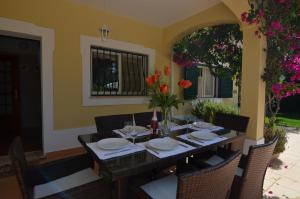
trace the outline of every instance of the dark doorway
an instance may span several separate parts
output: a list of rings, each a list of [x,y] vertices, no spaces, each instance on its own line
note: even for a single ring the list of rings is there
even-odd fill
[[[6,36],[0,36],[0,133],[1,137],[0,142],[0,155],[7,155],[9,145],[15,136],[21,136],[24,145],[25,151],[33,151],[42,150],[42,120],[41,97],[41,84],[40,49],[40,41]]]

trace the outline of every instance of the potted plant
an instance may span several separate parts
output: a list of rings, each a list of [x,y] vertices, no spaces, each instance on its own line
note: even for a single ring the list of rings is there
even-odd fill
[[[177,95],[170,93],[169,84],[168,86],[169,79],[170,73],[171,75],[171,70],[169,66],[165,66],[163,75],[160,70],[155,70],[155,73],[147,77],[146,76],[146,81],[148,88],[148,92],[150,96],[150,100],[149,107],[155,109],[156,107],[160,108],[163,118],[161,129],[163,134],[168,134],[170,130],[169,128],[170,120],[170,112],[172,107],[174,107],[178,109],[179,104],[183,104],[183,101],[178,98]],[[178,82],[178,86],[184,89],[188,88],[192,86],[192,83],[188,80],[181,80]]]

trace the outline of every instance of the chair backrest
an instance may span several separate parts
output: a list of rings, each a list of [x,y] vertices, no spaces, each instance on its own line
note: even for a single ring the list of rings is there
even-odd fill
[[[226,129],[234,130],[245,133],[247,129],[249,121],[249,117],[238,115],[229,114],[219,113],[217,112],[215,115],[215,125],[221,126],[225,128]]]
[[[178,178],[177,193],[177,199],[191,199],[195,198],[208,199],[223,199],[228,198],[235,173],[240,159],[241,153],[239,152],[234,152],[232,156],[225,161],[215,166],[185,174],[179,174]]]
[[[25,156],[22,144],[20,137],[16,137],[13,141],[9,149],[9,154],[12,164],[13,167],[16,174],[17,179],[24,199],[31,198],[32,198],[33,194],[32,186],[31,185],[30,180],[30,176],[27,176],[28,166]]]
[[[106,133],[116,129],[120,129],[124,127],[124,122],[127,121],[132,121],[132,114],[124,114],[120,115],[115,115],[101,116],[95,117],[95,121],[98,133]]]
[[[237,198],[241,199],[245,199],[262,198],[263,190],[263,184],[266,171],[272,157],[272,155],[278,139],[278,137],[274,137],[273,140],[268,143],[260,145],[251,146],[248,153],[246,162],[246,166],[244,170],[239,188],[240,188],[237,192]]]
[[[153,114],[153,112],[141,112],[139,113],[134,113],[134,114],[136,125],[140,126],[144,126],[145,127],[148,125],[150,125]],[[158,121],[161,121],[161,112],[157,112],[157,117]]]

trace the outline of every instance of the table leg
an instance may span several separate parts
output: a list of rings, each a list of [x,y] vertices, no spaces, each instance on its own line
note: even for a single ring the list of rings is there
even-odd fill
[[[115,184],[112,195],[115,197],[113,198],[120,199],[127,199],[128,193],[127,194],[128,184],[128,178],[124,178],[120,179],[116,181],[115,180]]]

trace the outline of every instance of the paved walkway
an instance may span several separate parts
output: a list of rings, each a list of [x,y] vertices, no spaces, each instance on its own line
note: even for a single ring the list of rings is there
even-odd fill
[[[281,154],[280,153],[279,159],[272,163],[272,167],[268,169],[266,175],[264,183],[264,192],[265,198],[272,199],[300,199],[300,130],[288,129],[288,142],[286,146],[286,150]]]

